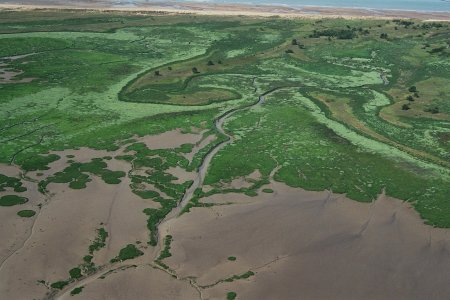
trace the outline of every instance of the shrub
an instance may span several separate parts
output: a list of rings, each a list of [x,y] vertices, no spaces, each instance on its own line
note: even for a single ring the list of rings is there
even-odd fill
[[[77,267],[72,269],[69,272],[70,277],[74,279],[77,279],[82,277],[81,269]]]
[[[62,289],[67,285],[70,283],[67,281],[59,281],[54,283],[53,282],[50,286],[53,288],[62,290],[60,289]]]
[[[407,90],[412,93],[418,92],[417,91],[417,90],[416,86],[412,86]]]
[[[83,287],[78,287],[73,289],[70,293],[71,296],[76,295],[81,293],[84,287],[82,286]]]

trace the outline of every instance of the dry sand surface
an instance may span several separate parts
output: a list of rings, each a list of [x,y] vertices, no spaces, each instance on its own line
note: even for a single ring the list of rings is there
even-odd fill
[[[235,291],[241,299],[445,299],[450,292],[450,272],[449,231],[425,226],[413,209],[402,202],[382,196],[372,204],[360,203],[325,192],[308,192],[287,187],[283,184],[273,182],[274,194],[260,194],[252,203],[208,208],[197,208],[165,224],[163,233],[173,235],[172,255],[164,261],[182,277],[195,276],[199,285],[209,285],[236,274],[242,274],[250,270],[256,272],[255,276],[230,283],[221,283],[204,291],[203,299],[223,299],[227,291]],[[235,256],[237,261],[228,261],[228,256]]]
[[[104,10],[129,11],[148,12],[211,15],[246,16],[261,17],[268,17],[277,16],[291,18],[324,18],[322,17],[342,18],[413,18],[425,20],[433,20],[450,21],[450,14],[445,12],[423,12],[415,11],[385,10],[350,8],[318,7],[312,7],[292,8],[284,6],[268,5],[219,4],[209,3],[205,3],[201,1],[196,1],[180,3],[160,2],[145,2],[128,4],[124,2],[115,2],[98,0],[90,1],[80,1],[54,0],[56,1],[43,0],[37,1],[33,0],[17,1],[3,1],[0,1],[0,8],[7,9],[39,9],[43,8],[62,9],[81,9]]]

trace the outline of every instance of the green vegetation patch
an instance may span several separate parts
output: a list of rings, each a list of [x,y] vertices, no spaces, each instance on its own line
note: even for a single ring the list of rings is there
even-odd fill
[[[11,206],[20,205],[25,203],[29,201],[28,200],[26,197],[23,197],[15,195],[5,195],[0,198],[0,206]]]
[[[28,171],[44,170],[48,170],[49,169],[48,164],[52,162],[56,161],[60,159],[60,156],[59,156],[55,154],[50,154],[48,155],[39,155],[28,157],[23,159],[19,159],[18,162],[21,166],[23,170]]]
[[[36,212],[33,210],[22,210],[18,212],[17,215],[21,217],[28,218],[35,216]]]
[[[76,267],[77,268],[74,268],[70,270],[69,269],[69,274],[72,279],[78,279],[82,277],[82,270],[80,268]]]
[[[73,289],[70,293],[71,296],[73,296],[81,293],[84,288],[84,286],[80,286],[82,287],[77,287]]]
[[[227,300],[232,300],[236,299],[237,295],[237,293],[235,292],[228,292],[227,295]]]
[[[50,285],[52,288],[61,290],[70,283],[68,282],[70,281],[59,281],[55,282]]]
[[[146,208],[151,246],[157,243],[157,225],[179,202],[192,182],[178,183],[168,168],[178,167],[190,171],[197,170],[208,153],[227,138],[214,130],[214,120],[228,111],[254,103],[262,93],[268,93],[262,105],[237,112],[223,126],[235,139],[214,156],[204,182],[214,188],[206,194],[198,190],[186,208],[212,206],[200,201],[204,197],[217,193],[236,192],[255,197],[267,182],[274,168],[281,166],[273,178],[291,186],[314,190],[330,189],[359,201],[371,201],[384,189],[387,195],[410,201],[429,224],[450,228],[450,218],[448,162],[450,118],[447,98],[450,79],[448,57],[449,25],[442,22],[325,19],[316,20],[269,18],[264,20],[238,17],[143,15],[110,12],[87,14],[81,11],[47,12],[9,12],[0,12],[0,61],[21,72],[16,79],[28,82],[2,84],[0,90],[2,105],[0,124],[0,163],[14,163],[26,171],[45,170],[60,157],[50,152],[85,147],[110,151],[129,146],[128,153],[116,158],[130,162],[133,169],[129,175],[133,192],[143,198],[157,202],[161,208]],[[49,183],[67,183],[74,189],[84,188],[94,174],[109,184],[118,184],[126,174],[108,170],[105,156],[86,163],[70,161],[66,169],[41,180],[38,187],[44,194]],[[192,126],[218,136],[189,161],[186,157],[194,145],[186,144],[176,149],[152,150],[130,139],[137,136],[156,134],[179,128],[189,133]],[[249,188],[231,189],[224,187],[233,179],[250,174],[258,169],[263,177]],[[20,179],[0,175],[0,191],[25,192]],[[333,107],[315,96],[324,94],[344,104]],[[95,268],[89,261],[85,268]]]
[[[158,264],[165,269],[166,269],[170,268],[165,264],[162,261],[166,258],[170,257],[173,255],[170,253],[171,245],[172,240],[173,242],[173,238],[171,235],[167,235],[164,239],[164,247],[155,261]]]
[[[88,174],[93,174],[101,177],[104,182],[108,184],[117,184],[121,182],[120,178],[124,177],[126,173],[122,171],[113,171],[106,169],[107,163],[100,158],[95,158],[90,161],[92,162],[85,163],[81,163],[75,162],[71,163],[69,167],[67,167],[62,171],[56,173],[45,180],[40,182],[40,187],[41,191],[45,190],[47,185],[52,182],[55,183],[69,183],[69,187],[73,189],[82,189],[86,187],[87,182],[91,181]]]
[[[99,228],[98,230],[97,228],[97,236],[89,247],[89,253],[92,254],[96,251],[98,251],[102,248],[106,246],[106,240],[108,236],[108,232],[103,228]]]
[[[144,253],[140,250],[134,245],[132,244],[128,244],[127,246],[120,250],[119,255],[115,258],[111,260],[112,263],[120,261],[123,261],[135,258],[143,255]]]
[[[0,174],[0,192],[2,192],[6,191],[7,188],[11,188],[16,192],[23,192],[27,190],[26,187],[24,187],[20,179],[14,177],[10,177],[2,174]]]

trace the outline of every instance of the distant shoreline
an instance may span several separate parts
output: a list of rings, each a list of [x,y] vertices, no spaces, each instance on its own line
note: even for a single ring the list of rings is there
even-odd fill
[[[81,1],[76,4],[62,0],[44,2],[38,5],[32,3],[35,1],[27,0],[29,1],[22,1],[21,4],[0,4],[0,10],[23,10],[46,9],[83,9],[101,11],[113,11],[136,12],[149,13],[188,14],[226,16],[274,17],[295,18],[311,18],[315,19],[322,18],[370,19],[392,19],[397,18],[418,19],[426,21],[450,21],[450,12],[415,11],[413,10],[389,10],[357,8],[350,8],[317,6],[303,6],[296,8],[284,5],[255,5],[255,6],[240,4],[220,4],[199,2],[167,3],[143,3],[139,5],[111,5],[110,3],[102,1]]]

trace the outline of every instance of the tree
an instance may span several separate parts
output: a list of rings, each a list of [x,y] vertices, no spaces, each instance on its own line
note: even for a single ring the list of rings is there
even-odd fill
[[[410,94],[406,99],[409,101],[414,101],[414,99]]]
[[[412,86],[407,90],[412,93],[418,92],[417,91],[417,90],[416,86]]]
[[[161,76],[159,69],[158,71],[157,69],[154,73],[155,76]]]
[[[196,67],[193,67],[192,70],[193,73],[195,74],[200,73]]]
[[[409,104],[403,104],[402,109],[403,110],[409,110],[410,108]]]
[[[388,37],[387,33],[381,33],[380,38],[383,39],[387,39]]]

